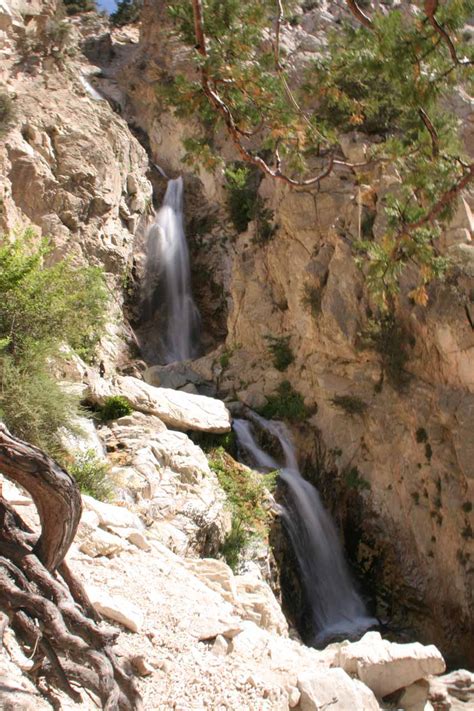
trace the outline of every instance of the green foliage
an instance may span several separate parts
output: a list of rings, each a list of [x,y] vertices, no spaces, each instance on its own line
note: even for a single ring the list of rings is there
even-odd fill
[[[290,382],[285,379],[278,387],[276,394],[269,397],[265,406],[260,410],[260,414],[264,417],[270,419],[283,419],[292,422],[300,422],[305,420],[311,414],[304,403],[304,399],[302,395],[294,389]]]
[[[96,499],[103,501],[107,501],[112,498],[113,488],[112,483],[110,479],[109,464],[105,461],[98,458],[93,450],[89,450],[85,452],[79,452],[72,462],[67,464],[67,470],[75,479],[82,493],[88,494]]]
[[[409,375],[405,369],[408,358],[407,347],[408,337],[401,325],[393,314],[387,313],[376,319],[371,320],[363,336],[364,345],[375,349],[381,357],[382,369],[382,377],[386,376],[393,387],[400,390],[408,383]]]
[[[234,431],[219,434],[203,432],[193,432],[189,435],[193,442],[203,449],[203,452],[210,453],[217,449],[221,449],[233,456],[236,451],[236,440]]]
[[[116,395],[118,396],[110,396],[106,398],[103,405],[98,408],[98,417],[104,422],[120,418],[132,414],[133,408],[124,396]]]
[[[304,286],[302,300],[303,305],[309,308],[313,317],[316,318],[318,317],[321,311],[322,299],[322,288],[311,284],[307,284]]]
[[[472,526],[467,522],[465,522],[465,524],[461,532],[462,537],[466,540],[472,539],[474,536]]]
[[[362,491],[363,490],[370,490],[371,486],[369,482],[361,476],[359,471],[357,467],[352,467],[344,472],[344,480],[347,487],[350,488]]]
[[[82,13],[86,12],[97,11],[95,0],[62,0],[68,15],[73,15]]]
[[[250,221],[255,221],[256,232],[255,243],[264,244],[273,236],[274,228],[272,224],[273,212],[264,206],[264,201],[258,193],[258,187],[261,180],[261,174],[255,169],[250,167],[243,163],[238,162],[226,166],[225,173],[229,212],[235,228],[240,233],[246,230]]]
[[[464,501],[462,505],[462,510],[467,513],[471,512],[473,508],[472,502],[470,501]]]
[[[294,362],[295,358],[289,342],[290,342],[290,336],[275,337],[270,335],[264,336],[267,341],[267,347],[273,358],[274,367],[278,370],[282,372],[286,370],[290,364]]]
[[[416,434],[415,435],[417,443],[424,443],[428,441],[428,435],[425,428],[421,427],[416,430]]]
[[[331,155],[337,155],[340,135],[355,130],[374,137],[368,158],[391,167],[401,178],[384,197],[387,231],[375,239],[372,233],[373,213],[363,217],[358,260],[374,298],[380,307],[388,310],[399,289],[400,278],[408,266],[416,265],[417,273],[411,294],[414,304],[427,304],[427,285],[444,274],[449,263],[438,254],[436,241],[442,225],[454,212],[457,192],[456,185],[467,173],[466,155],[457,137],[457,118],[447,109],[458,85],[471,94],[474,50],[465,28],[474,9],[474,0],[454,0],[438,5],[435,19],[449,36],[460,61],[453,61],[448,44],[426,16],[421,3],[398,7],[387,2],[382,9],[364,1],[372,21],[372,30],[356,23],[340,23],[327,36],[327,47],[297,80],[281,46],[276,62],[275,39],[277,4],[270,0],[203,0],[202,7],[206,44],[206,57],[200,52],[194,29],[192,3],[187,0],[173,0],[167,4],[176,35],[188,45],[197,72],[163,77],[162,90],[180,115],[199,117],[201,129],[186,142],[188,151],[209,167],[218,159],[214,137],[223,128],[234,127],[234,135],[252,158],[264,157],[268,167],[278,175],[280,170],[297,181],[316,175]],[[246,229],[253,208],[243,172],[228,176],[236,195],[231,201],[238,229]],[[285,1],[283,24],[297,24],[297,3]],[[305,1],[301,7],[306,12],[318,3]]]
[[[79,410],[78,398],[62,390],[52,375],[52,366],[63,358],[61,347],[67,344],[83,355],[91,356],[104,324],[107,298],[104,280],[100,270],[88,267],[73,267],[68,259],[48,265],[51,251],[46,241],[39,241],[30,229],[10,240],[5,237],[0,245],[0,413],[8,427],[16,434],[54,455],[61,450],[57,431],[62,427],[75,430],[74,422]]]
[[[15,119],[16,113],[13,100],[7,92],[2,90],[0,93],[0,137],[5,136],[8,132]]]
[[[238,464],[220,447],[210,452],[209,465],[216,475],[220,485],[226,494],[228,503],[232,513],[232,527],[230,532],[227,536],[220,551],[231,568],[235,570],[238,564],[240,552],[246,547],[253,536],[258,535],[265,536],[270,515],[265,506],[267,494],[263,478]]]
[[[140,12],[140,3],[136,0],[119,0],[116,11],[110,15],[110,19],[113,25],[118,26],[135,23],[139,20]]]
[[[361,415],[365,413],[368,407],[367,403],[357,396],[340,395],[336,395],[331,401],[334,405],[344,410],[347,414],[351,415]]]

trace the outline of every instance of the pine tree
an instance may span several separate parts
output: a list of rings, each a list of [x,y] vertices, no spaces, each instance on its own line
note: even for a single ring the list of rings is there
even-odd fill
[[[389,305],[397,293],[402,272],[409,264],[418,267],[419,282],[410,295],[419,304],[427,303],[426,285],[446,271],[447,261],[439,254],[436,243],[442,225],[452,215],[459,192],[474,179],[474,165],[468,160],[458,139],[456,119],[447,108],[458,86],[472,87],[473,48],[462,31],[474,7],[473,0],[449,0],[441,5],[437,0],[427,0],[372,12],[369,4],[346,0],[348,21],[327,36],[327,50],[307,66],[303,76],[292,77],[281,41],[282,33],[296,22],[301,11],[297,2],[260,0],[173,0],[167,4],[176,35],[187,44],[198,75],[196,81],[183,73],[166,79],[157,90],[185,116],[192,112],[200,116],[203,131],[185,142],[189,160],[197,159],[211,167],[221,160],[213,147],[215,134],[224,126],[242,159],[271,177],[294,186],[318,187],[329,174],[349,170],[360,176],[376,164],[391,164],[401,180],[385,200],[387,229],[381,240],[363,239],[358,246],[369,286],[383,309]],[[339,135],[355,129],[373,138],[367,161],[360,165],[349,165],[340,148]]]

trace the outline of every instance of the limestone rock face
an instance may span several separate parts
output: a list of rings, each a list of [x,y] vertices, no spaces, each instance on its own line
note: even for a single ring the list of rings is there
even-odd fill
[[[92,382],[89,389],[89,394],[92,400],[100,404],[104,402],[105,398],[114,395],[124,396],[135,410],[157,416],[167,425],[176,429],[221,433],[229,431],[231,427],[230,414],[222,401],[204,396],[192,394],[167,388],[158,388],[130,376],[115,378],[112,382],[102,379],[98,379]]]

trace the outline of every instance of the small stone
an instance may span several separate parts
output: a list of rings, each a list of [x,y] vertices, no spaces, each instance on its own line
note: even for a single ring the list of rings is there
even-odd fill
[[[151,547],[149,543],[146,539],[144,535],[139,531],[134,530],[129,533],[127,537],[128,541],[140,549],[146,551],[150,551]]]
[[[228,644],[225,638],[221,635],[217,635],[214,643],[210,651],[216,656],[223,656],[227,655],[228,649]]]
[[[142,611],[132,603],[124,598],[117,596],[112,596],[100,589],[90,586],[86,586],[87,593],[95,610],[107,618],[117,622],[133,632],[138,632],[143,625],[144,619]]]
[[[131,664],[134,670],[137,675],[143,677],[148,676],[153,673],[153,666],[145,659],[143,655],[136,655],[130,659]]]
[[[299,704],[301,696],[301,693],[297,687],[292,686],[288,688],[288,704],[290,708],[294,708]]]

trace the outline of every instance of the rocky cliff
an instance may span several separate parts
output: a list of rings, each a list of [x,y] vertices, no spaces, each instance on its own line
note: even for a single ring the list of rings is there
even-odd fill
[[[193,258],[194,289],[203,315],[203,358],[192,366],[221,395],[255,409],[265,407],[286,380],[305,403],[292,427],[307,477],[317,485],[343,533],[347,550],[377,614],[391,625],[396,636],[407,629],[408,638],[437,644],[452,663],[473,663],[473,526],[474,332],[473,293],[474,264],[472,198],[466,193],[442,245],[454,263],[447,282],[433,286],[426,309],[409,303],[409,276],[395,321],[373,336],[371,302],[354,259],[353,243],[363,230],[376,233],[383,229],[381,198],[396,175],[376,170],[362,178],[349,170],[328,179],[317,192],[293,190],[263,179],[257,189],[274,227],[268,240],[261,240],[255,221],[239,234],[231,220],[223,173],[185,168],[182,138],[193,128],[190,121],[175,116],[158,98],[157,87],[173,69],[186,63],[185,53],[168,35],[162,6],[145,0],[141,26],[112,31],[95,13],[64,20],[53,2],[24,3],[8,0],[0,5],[1,88],[15,107],[0,149],[0,228],[5,232],[31,225],[52,239],[55,254],[103,266],[114,298],[107,337],[101,344],[107,376],[128,368],[137,354],[135,338],[122,308],[141,332],[139,275],[144,262],[146,227],[164,188],[154,163],[171,175],[185,173],[187,231]],[[132,571],[141,568],[147,587],[145,636],[127,639],[123,647],[150,658],[153,684],[143,683],[146,708],[191,708],[192,694],[202,695],[202,707],[255,709],[318,708],[331,701],[334,687],[347,695],[344,707],[377,708],[382,696],[442,670],[435,652],[427,655],[436,662],[399,679],[395,690],[371,681],[364,649],[347,660],[339,648],[320,654],[281,637],[287,626],[264,579],[235,576],[221,561],[200,561],[194,556],[215,554],[228,527],[223,495],[202,453],[181,430],[201,429],[182,414],[167,421],[166,409],[151,409],[142,383],[121,378],[110,383],[111,392],[135,392],[138,414],[100,432],[119,483],[123,510],[137,518],[110,518],[90,501],[72,559],[83,577],[119,596],[128,587],[130,600],[143,593]],[[294,60],[317,49],[318,32],[334,19],[332,4],[308,12],[288,43]],[[291,622],[300,623],[298,574],[283,576],[283,602]],[[364,157],[366,138],[353,132],[342,143],[348,159]],[[466,143],[472,141],[472,118],[467,98],[460,95],[457,109],[464,122]],[[65,379],[88,382],[94,392],[95,374],[72,366]],[[339,667],[327,691],[312,666]],[[276,551],[283,566],[292,560],[279,533]],[[367,688],[341,678],[342,668],[366,682]],[[236,160],[224,136],[218,138],[225,159]],[[282,369],[272,344],[290,356]],[[379,652],[390,663],[398,651]],[[186,594],[192,602],[188,610],[181,600]],[[167,651],[155,659],[156,645]]]

